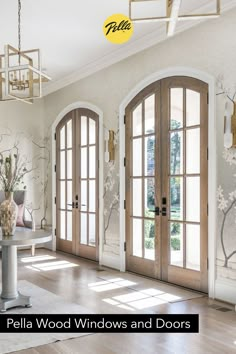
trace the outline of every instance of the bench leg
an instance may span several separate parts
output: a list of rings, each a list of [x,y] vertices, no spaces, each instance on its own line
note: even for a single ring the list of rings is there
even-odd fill
[[[31,248],[31,255],[32,257],[35,256],[35,245],[32,245]]]

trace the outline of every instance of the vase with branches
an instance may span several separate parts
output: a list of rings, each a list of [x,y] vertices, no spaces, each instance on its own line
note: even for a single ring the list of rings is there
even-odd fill
[[[15,231],[18,208],[16,204],[13,199],[13,192],[23,186],[23,189],[25,189],[24,182],[23,180],[25,175],[29,173],[33,170],[28,168],[24,159],[20,157],[17,145],[16,143],[12,149],[11,149],[0,152],[0,185],[1,189],[5,192],[5,196],[6,200],[1,204],[0,209],[0,216],[2,232],[4,236],[8,236],[13,235]]]

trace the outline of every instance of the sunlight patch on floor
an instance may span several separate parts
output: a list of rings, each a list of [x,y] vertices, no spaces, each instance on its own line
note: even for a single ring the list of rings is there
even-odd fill
[[[157,298],[151,297],[149,298],[143,299],[138,301],[134,301],[131,303],[129,303],[129,305],[135,308],[140,310],[145,309],[156,306],[166,303],[167,303],[167,301],[161,300]]]
[[[135,309],[126,305],[122,304],[123,305],[118,305],[118,309],[119,308],[131,311],[135,311]]]
[[[162,299],[168,302],[177,301],[181,299],[181,297],[171,294],[167,293],[165,293],[161,295],[158,295],[158,298],[161,299]]]
[[[64,261],[57,261],[42,263],[38,263],[30,266],[26,266],[26,268],[36,271],[46,271],[62,269],[70,268],[74,267],[78,267],[80,265],[66,261],[62,260]]]
[[[35,268],[36,267],[30,266],[25,266],[25,268],[32,270],[36,272],[40,272],[40,270]]]
[[[34,256],[21,258],[20,261],[23,263],[30,263],[49,260],[56,259],[56,257],[48,255],[44,255],[40,256]]]
[[[120,308],[132,311],[146,309],[160,305],[170,302],[181,300],[181,297],[168,293],[166,293],[162,290],[151,288],[143,289],[138,291],[134,291],[130,293],[122,295],[114,296],[111,298],[105,298],[102,300],[110,305]]]
[[[148,295],[143,294],[138,292],[133,292],[128,294],[122,295],[121,295],[113,297],[113,299],[117,300],[118,301],[123,303],[127,303],[132,301],[139,300],[143,299],[148,298]]]
[[[105,281],[101,281],[93,283],[88,284],[89,289],[94,291],[97,292],[101,292],[118,289],[120,288],[132,286],[132,285],[136,285],[136,283],[131,281],[126,280],[122,278],[114,278]]]
[[[164,294],[164,291],[156,290],[158,289],[148,288],[150,289],[139,290],[140,292],[151,296],[155,296],[157,295]]]

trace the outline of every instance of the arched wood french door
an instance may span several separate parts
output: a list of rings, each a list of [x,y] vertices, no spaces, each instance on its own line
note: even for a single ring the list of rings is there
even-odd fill
[[[58,125],[56,131],[56,141],[57,157],[56,168],[57,190],[56,204],[57,210],[57,225],[56,229],[57,243],[57,249],[66,252],[94,260],[98,260],[98,190],[98,155],[99,151],[98,144],[98,115],[94,112],[88,109],[81,108],[72,111],[67,114]]]
[[[134,98],[126,108],[126,235],[127,241],[126,262],[128,270],[198,290],[207,292],[208,286],[207,256],[208,252],[208,218],[207,214],[208,172],[208,85],[201,81],[187,77],[171,77],[154,83],[147,87]]]

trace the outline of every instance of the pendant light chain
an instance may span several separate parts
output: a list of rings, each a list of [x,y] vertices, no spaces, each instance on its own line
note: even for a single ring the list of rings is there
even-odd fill
[[[21,49],[21,0],[18,0],[18,49],[20,55]]]

